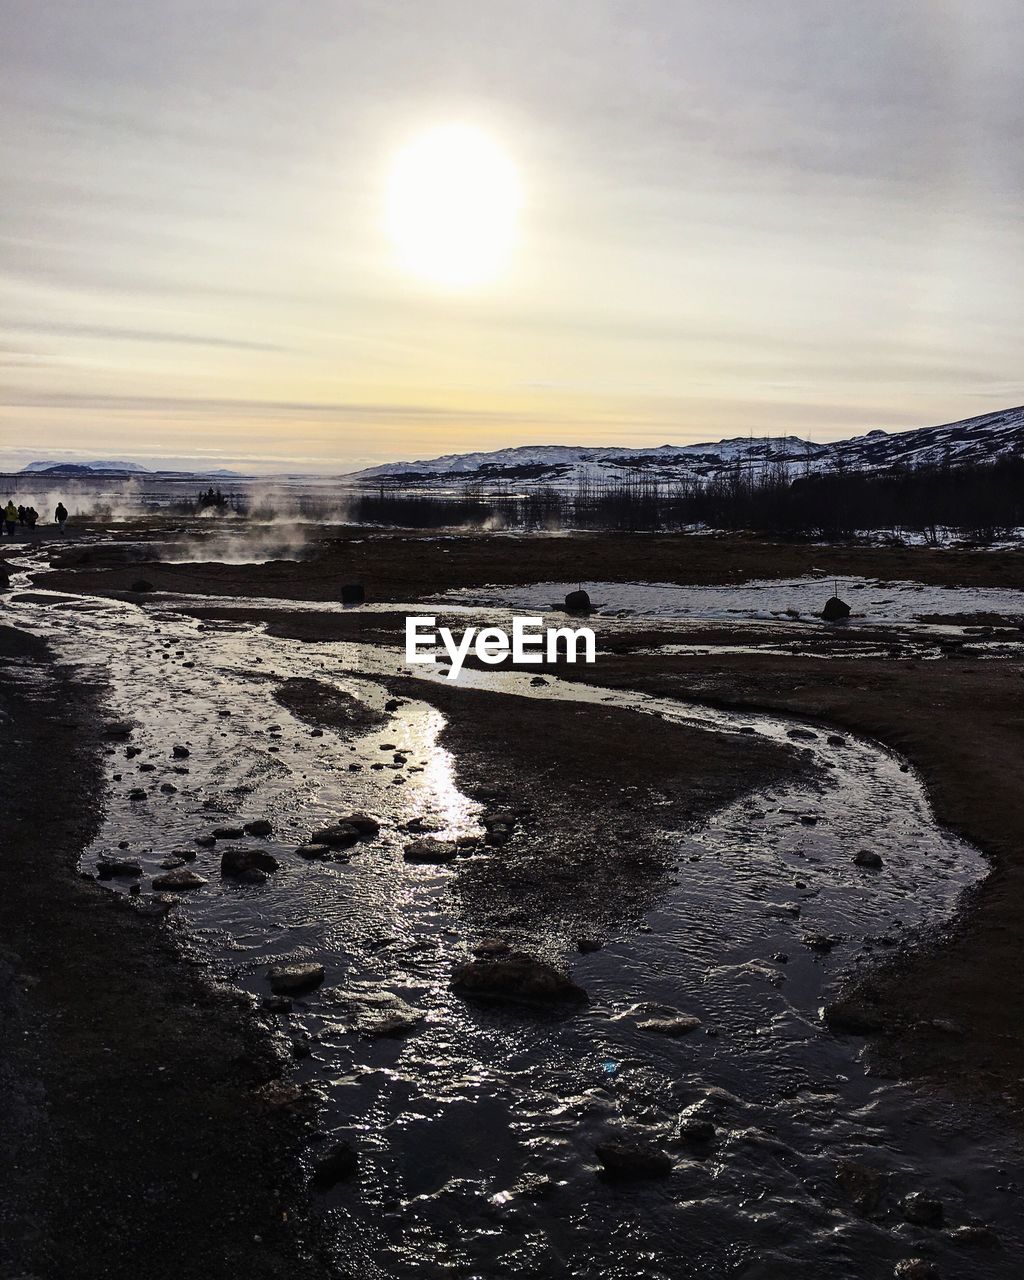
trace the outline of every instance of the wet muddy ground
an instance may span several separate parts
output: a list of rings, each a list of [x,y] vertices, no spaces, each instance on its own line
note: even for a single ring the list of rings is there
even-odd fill
[[[9,619],[46,637],[71,672],[107,687],[109,800],[103,826],[81,865],[145,912],[170,914],[201,950],[211,973],[241,990],[293,1063],[292,1078],[317,1102],[320,1137],[308,1150],[335,1269],[363,1276],[778,1276],[889,1276],[902,1260],[931,1259],[945,1276],[1019,1275],[1020,1141],[996,1111],[869,1069],[861,1036],[828,1030],[821,1012],[840,986],[955,917],[963,894],[987,875],[983,856],[937,824],[919,775],[871,738],[765,709],[711,707],[700,700],[698,669],[676,679],[672,663],[701,663],[700,646],[740,669],[759,645],[775,645],[775,663],[825,663],[830,639],[820,626],[735,598],[730,617],[650,607],[650,589],[617,584],[632,614],[598,620],[603,654],[593,672],[465,670],[453,686],[438,669],[408,670],[394,644],[403,609],[292,607],[258,569],[225,598],[225,577],[146,565],[147,576],[176,589],[109,598],[123,570],[92,567],[111,552],[98,537],[85,564],[53,575],[40,557],[7,596]],[[467,998],[452,973],[506,948],[569,975],[587,999],[545,1004]],[[912,611],[889,617],[864,617],[847,670],[869,646],[919,646],[918,662],[964,640],[973,620],[920,623]],[[550,577],[519,599],[500,587],[441,606],[477,623],[511,604],[544,607]],[[1005,623],[1007,652],[986,663],[1018,661],[1010,594],[971,602]],[[293,994],[272,991],[273,965],[323,966]],[[330,564],[312,561],[295,595],[327,600]],[[353,814],[380,825],[326,842],[315,835]],[[928,611],[946,614],[950,599],[930,591]],[[715,654],[725,628],[737,652]],[[262,874],[223,874],[228,862]],[[963,1028],[931,1027],[954,1040]]]

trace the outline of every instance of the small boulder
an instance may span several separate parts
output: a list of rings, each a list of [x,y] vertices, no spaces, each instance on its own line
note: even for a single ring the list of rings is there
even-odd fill
[[[134,731],[134,726],[130,721],[124,720],[114,720],[106,723],[102,730],[102,736],[110,738],[123,738],[128,736]]]
[[[242,846],[232,846],[224,851],[221,861],[221,875],[249,883],[264,883],[269,874],[278,870],[280,865],[277,859],[262,849],[253,849]]]
[[[358,842],[360,838],[359,832],[356,827],[348,823],[340,823],[321,828],[311,833],[308,844],[325,844],[335,848],[347,848]]]
[[[458,855],[458,848],[454,842],[433,839],[427,838],[411,842],[405,846],[403,855],[406,862],[424,864],[442,865],[453,861]]]
[[[212,832],[212,836],[214,840],[240,839],[244,837],[245,833],[242,827],[226,826],[215,828]]]
[[[564,599],[564,606],[565,612],[579,614],[589,614],[592,610],[592,604],[589,594],[584,590],[578,589],[568,593]]]
[[[315,962],[295,962],[271,966],[268,971],[268,977],[271,989],[274,994],[292,994],[310,991],[320,986],[324,980],[325,970],[323,965]]]
[[[190,757],[190,750],[183,745],[177,744],[172,747],[172,757],[180,759]]]
[[[160,890],[186,891],[201,887],[207,883],[206,879],[190,869],[183,868],[170,871],[154,878],[152,883],[154,888]]]
[[[875,852],[867,850],[861,850],[856,853],[853,859],[854,864],[859,867],[876,870],[881,868],[883,864],[883,860],[879,854]]]
[[[462,963],[455,969],[452,980],[453,989],[460,995],[487,999],[551,1003],[582,1003],[588,999],[586,992],[567,975],[546,962],[521,952],[512,952],[497,958],[472,960]]]
[[[648,1019],[637,1024],[640,1029],[672,1037],[679,1037],[690,1033],[701,1025],[701,1020],[693,1015],[680,1014],[670,1017]]]
[[[112,858],[101,858],[97,861],[96,868],[97,876],[101,879],[108,879],[114,877],[138,877],[142,875],[142,866],[137,862],[132,860]]]
[[[905,1196],[901,1202],[901,1208],[907,1221],[919,1226],[934,1227],[941,1227],[944,1222],[944,1209],[941,1201],[930,1197],[922,1192],[912,1192]]]
[[[338,819],[338,825],[353,827],[358,833],[360,840],[366,840],[376,838],[380,831],[380,823],[375,819],[363,813],[352,813]]]
[[[308,860],[324,860],[330,858],[332,851],[330,845],[319,843],[308,843],[297,847],[295,851],[298,855]]]
[[[851,607],[837,596],[833,596],[826,601],[820,615],[825,621],[832,622],[848,619],[851,613]]]
[[[246,835],[258,838],[262,838],[269,837],[272,833],[273,828],[271,822],[266,819],[257,819],[245,824],[243,829]]]
[[[596,1146],[596,1154],[603,1167],[604,1175],[609,1178],[634,1180],[664,1177],[670,1174],[673,1166],[670,1156],[654,1144],[646,1140],[629,1138],[608,1140]]]

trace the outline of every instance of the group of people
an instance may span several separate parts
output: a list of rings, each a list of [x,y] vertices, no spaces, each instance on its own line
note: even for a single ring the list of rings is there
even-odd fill
[[[3,529],[10,539],[15,539],[18,525],[34,531],[39,517],[38,511],[33,506],[16,505],[10,497],[2,512]],[[63,503],[59,502],[55,510],[54,519],[61,533],[64,532],[69,513]]]

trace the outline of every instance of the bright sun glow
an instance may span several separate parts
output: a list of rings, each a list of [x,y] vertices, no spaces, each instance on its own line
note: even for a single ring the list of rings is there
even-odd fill
[[[434,128],[416,138],[397,155],[391,174],[387,210],[388,228],[405,266],[419,276],[448,287],[463,288],[487,282],[499,274],[508,260],[514,241],[521,196],[517,171],[508,157],[486,133],[470,126],[448,125]]]

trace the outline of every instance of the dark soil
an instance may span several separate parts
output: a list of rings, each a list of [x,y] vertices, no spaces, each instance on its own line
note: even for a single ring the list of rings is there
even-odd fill
[[[75,872],[78,853],[96,832],[102,788],[94,692],[70,685],[51,664],[43,642],[10,628],[0,628],[0,709],[4,714],[4,758],[0,779],[4,834],[0,906],[0,1275],[171,1280],[248,1276],[271,1280],[324,1277],[299,1239],[294,1152],[304,1121],[279,1103],[291,1096],[269,1042],[238,998],[207,986],[177,933]]]
[[[776,542],[752,537],[627,534],[577,534],[572,536],[460,534],[437,536],[354,528],[333,533],[308,547],[307,559],[254,565],[146,563],[144,576],[156,590],[339,601],[342,582],[362,582],[369,602],[419,600],[453,588],[546,581],[649,581],[692,584],[725,584],[809,574],[905,579],[950,586],[1018,586],[1024,579],[1024,551],[945,550]],[[118,563],[103,568],[104,552],[99,548],[77,553],[88,557],[79,568],[65,568],[45,578],[45,586],[92,593],[129,592],[140,575],[138,565]],[[244,534],[244,526],[231,526],[231,536]]]
[[[392,680],[389,684],[402,694],[433,702],[447,717],[441,743],[453,752],[460,789],[484,803],[485,814],[511,820],[513,833],[490,857],[458,864],[462,913],[471,930],[481,937],[497,937],[558,960],[581,939],[599,940],[650,908],[673,859],[671,844],[663,847],[657,833],[685,830],[747,791],[797,773],[803,766],[797,752],[737,734],[734,739],[619,709],[551,702],[414,681]]]

